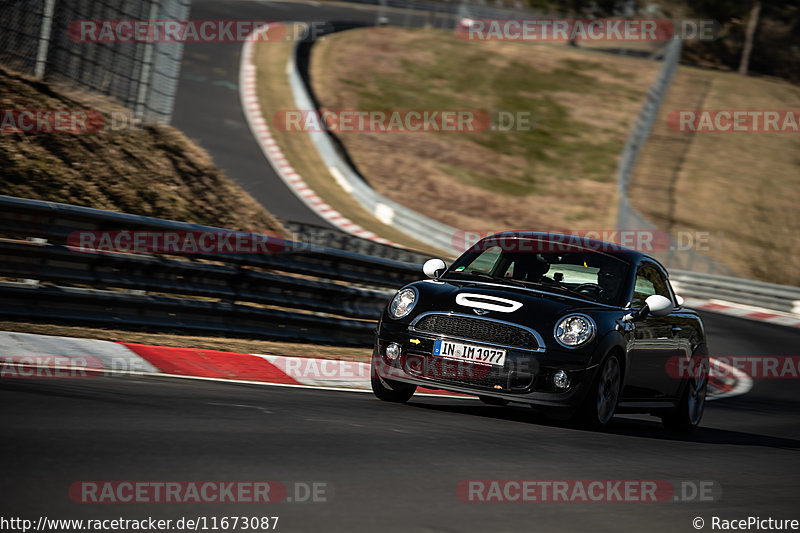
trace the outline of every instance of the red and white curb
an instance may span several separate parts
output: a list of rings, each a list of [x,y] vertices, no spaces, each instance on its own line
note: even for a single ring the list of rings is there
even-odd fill
[[[257,70],[253,62],[254,46],[260,36],[269,28],[262,28],[261,30],[251,33],[242,48],[239,73],[240,99],[248,125],[262,151],[278,175],[291,191],[313,211],[336,227],[355,236],[384,244],[396,246],[396,244],[375,234],[353,222],[331,207],[313,191],[287,160],[272,135],[261,110],[257,93]],[[337,182],[342,183],[344,179],[337,179]],[[332,172],[333,176],[337,178],[336,174]]]
[[[340,391],[370,391],[370,365],[366,363],[338,360],[239,353],[202,349],[168,347],[0,331],[0,379],[48,377],[89,377],[94,373],[149,375],[290,387],[313,388]],[[718,399],[745,394],[751,390],[753,383],[751,378],[740,370],[717,361],[717,365],[726,369],[725,378],[711,378],[709,399]],[[443,391],[420,388],[419,394],[466,398],[466,396]],[[62,369],[60,374],[53,373],[55,368]],[[82,372],[69,374],[76,368]]]
[[[54,366],[96,369],[100,370],[151,373],[158,373],[159,369],[123,345],[115,342],[92,339],[85,339],[21,333],[0,331],[0,361],[3,365],[0,369],[0,377],[17,377],[9,363],[39,367]]]
[[[364,392],[371,390],[369,364],[342,360],[252,354],[200,349],[169,347],[0,331],[0,379],[23,378],[78,378],[109,374],[124,374],[196,379],[278,386]],[[419,388],[419,394],[467,398],[467,396],[444,391]]]
[[[709,383],[708,400],[713,400],[742,395],[747,393],[753,388],[753,380],[748,374],[741,370],[715,359],[711,358],[716,367],[721,369],[725,372],[723,376],[709,376]]]
[[[792,313],[783,313],[767,309],[750,306],[720,300],[710,299],[712,300],[686,297],[684,304],[687,308],[700,309],[737,317],[791,327],[800,327],[800,317]]]

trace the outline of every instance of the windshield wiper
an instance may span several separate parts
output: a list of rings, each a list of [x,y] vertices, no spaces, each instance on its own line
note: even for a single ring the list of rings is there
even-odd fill
[[[499,282],[517,286],[522,287],[526,286],[522,281],[511,278],[497,276],[481,271],[472,270],[468,273],[471,275],[483,277]]]

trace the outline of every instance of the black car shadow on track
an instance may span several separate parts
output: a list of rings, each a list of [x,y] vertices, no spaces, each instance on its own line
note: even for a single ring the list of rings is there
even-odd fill
[[[412,399],[407,405],[409,407],[502,420],[513,422],[585,432],[595,434],[606,434],[649,439],[709,444],[770,447],[779,449],[800,451],[800,440],[760,434],[706,427],[702,425],[692,432],[674,432],[666,430],[656,418],[649,420],[616,416],[602,433],[581,428],[570,422],[562,422],[547,418],[534,410],[516,403],[505,407],[490,406],[479,403],[435,403]]]

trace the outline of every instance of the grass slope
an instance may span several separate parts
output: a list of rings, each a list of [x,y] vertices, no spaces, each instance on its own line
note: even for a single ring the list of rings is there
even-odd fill
[[[341,32],[314,45],[311,68],[312,84],[324,109],[475,109],[532,112],[534,127],[529,131],[489,131],[466,133],[343,133],[339,136],[361,172],[379,192],[440,221],[466,229],[606,229],[613,228],[616,202],[615,172],[617,159],[642,100],[658,68],[657,63],[589,52],[562,45],[534,45],[522,42],[464,42],[451,32],[419,29],[373,28]]]
[[[284,231],[280,223],[218,169],[207,154],[173,127],[159,126],[140,129],[103,130],[85,133],[40,133],[34,134],[0,133],[0,194],[67,203],[110,210],[255,232]],[[64,87],[46,84],[0,68],[0,109],[75,110],[95,110],[102,113],[109,125],[112,112],[127,112],[107,98],[86,92],[76,92]]]
[[[338,135],[360,170],[379,192],[443,222],[466,229],[611,229],[615,224],[617,157],[660,63],[575,49],[563,45],[504,42],[464,42],[445,31],[389,28],[373,28],[342,32],[315,45],[312,60],[312,83],[324,109],[452,109],[533,110],[538,120],[530,132],[434,133],[342,133]],[[661,228],[671,232],[710,232],[710,247],[705,252],[738,275],[784,284],[800,285],[800,251],[796,245],[800,227],[800,137],[795,133],[679,133],[666,128],[667,114],[679,109],[775,110],[800,108],[800,88],[787,82],[681,66],[633,175],[630,192],[633,205]]]
[[[709,255],[742,276],[780,284],[800,285],[800,250],[798,246],[800,230],[800,135],[796,132],[753,133],[749,132],[676,132],[667,127],[667,115],[676,110],[775,110],[800,108],[800,87],[775,79],[757,78],[680,66],[633,176],[629,191],[633,205],[662,228],[671,232],[707,232],[711,234]]]

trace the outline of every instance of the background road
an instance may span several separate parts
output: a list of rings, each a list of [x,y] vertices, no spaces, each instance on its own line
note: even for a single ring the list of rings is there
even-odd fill
[[[271,167],[249,130],[240,102],[238,83],[241,43],[190,43],[185,45],[181,74],[172,124],[207,150],[219,167],[278,218],[330,227],[328,222],[315,214],[287,188]],[[298,21],[349,21],[371,23],[375,21],[376,11],[365,7],[343,7],[320,5],[316,3],[287,3],[232,0],[193,0],[190,18],[198,20],[235,19]],[[422,24],[424,16],[389,13],[389,19],[398,24]]]
[[[468,399],[414,398],[408,406],[378,402],[371,394],[134,377],[73,380],[0,380],[3,474],[0,478],[0,516],[51,517],[141,518],[151,515],[174,519],[184,515],[279,515],[281,531],[691,531],[694,516],[748,517],[800,518],[796,505],[800,480],[800,415],[796,380],[757,380],[750,395],[710,402],[701,429],[688,436],[664,432],[657,420],[649,417],[618,417],[608,433],[596,433],[545,423],[523,407],[495,408]],[[332,495],[329,503],[257,505],[80,505],[70,502],[66,489],[77,480],[237,480],[296,482],[327,481]],[[466,479],[633,479],[712,480],[722,486],[722,499],[713,503],[465,503],[456,498],[456,484]],[[792,355],[800,339],[797,330],[705,313],[710,338],[715,354]]]

